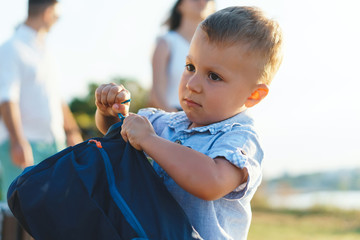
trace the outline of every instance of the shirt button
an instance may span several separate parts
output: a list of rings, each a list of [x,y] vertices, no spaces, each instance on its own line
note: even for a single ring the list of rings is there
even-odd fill
[[[181,140],[177,140],[174,142],[181,145],[182,144]]]

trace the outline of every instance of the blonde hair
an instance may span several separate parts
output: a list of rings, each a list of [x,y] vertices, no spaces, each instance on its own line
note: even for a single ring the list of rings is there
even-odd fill
[[[200,28],[206,33],[210,42],[224,46],[230,46],[241,43],[248,46],[248,50],[253,52],[253,54],[261,60],[259,69],[260,73],[259,82],[267,84],[270,84],[281,64],[283,56],[282,52],[283,38],[281,29],[278,23],[275,21],[266,17],[260,9],[255,7],[229,7],[216,12],[211,15],[200,24]]]

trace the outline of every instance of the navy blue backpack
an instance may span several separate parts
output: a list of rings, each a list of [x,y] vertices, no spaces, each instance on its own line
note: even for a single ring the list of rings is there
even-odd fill
[[[150,164],[143,152],[137,150],[123,140],[120,134],[121,124],[119,123],[112,126],[103,138],[96,138],[85,141],[73,147],[69,147],[34,166],[25,169],[22,174],[15,179],[8,190],[8,204],[13,214],[33,238],[37,240],[121,240],[135,239],[174,240],[201,239],[191,225],[182,209],[166,188]]]

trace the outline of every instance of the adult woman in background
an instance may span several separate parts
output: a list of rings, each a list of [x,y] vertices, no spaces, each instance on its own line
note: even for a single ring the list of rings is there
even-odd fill
[[[155,50],[153,54],[152,62],[153,78],[153,84],[150,95],[150,106],[160,108],[166,111],[177,111],[181,109],[178,97],[178,87],[182,73],[185,67],[185,60],[188,52],[191,39],[199,23],[215,10],[214,3],[215,2],[207,0],[177,0],[171,11],[170,17],[168,19],[165,23],[169,29],[167,33],[158,38]]]

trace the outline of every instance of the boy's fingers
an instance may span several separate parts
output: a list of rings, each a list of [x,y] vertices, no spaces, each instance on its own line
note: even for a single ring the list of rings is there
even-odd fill
[[[115,101],[113,102],[120,104],[125,101],[129,99],[130,99],[130,92],[121,85],[120,85],[117,93],[116,96]]]
[[[110,88],[107,96],[107,100],[108,104],[112,105],[113,104],[114,104],[118,93],[124,89],[119,86],[115,86]]]
[[[115,113],[123,113],[125,109],[125,106],[121,106],[121,104],[118,104],[116,103],[112,105],[112,109],[114,112]]]
[[[121,135],[125,142],[129,141],[128,140],[127,135],[124,129],[122,129],[120,133],[121,133]]]
[[[112,85],[107,85],[102,89],[101,96],[101,103],[106,106],[109,105],[111,104],[108,101],[108,96],[109,92],[112,87]]]
[[[101,94],[102,90],[105,86],[105,84],[100,85],[98,88],[97,88],[95,92],[95,96],[96,102],[101,103]]]
[[[98,108],[99,109],[105,113],[105,112],[115,117],[118,113],[122,113],[123,115],[127,115],[129,111],[129,109],[130,103],[126,103],[122,104],[126,100],[130,99],[130,92],[121,85],[117,85],[113,83],[109,83],[111,84],[103,84],[98,87],[95,92],[95,99],[96,97],[95,103]]]
[[[124,89],[121,90],[121,91],[117,93],[114,103],[113,108],[113,110],[123,113],[125,115],[127,115],[129,110],[130,102],[122,103],[125,101],[129,99],[130,99],[130,93],[128,90]]]
[[[116,99],[118,94],[126,89],[124,87],[123,85],[117,85],[113,83],[112,83],[108,85],[110,85],[110,89],[108,90],[107,99],[108,104],[111,105],[115,103],[116,103]]]

